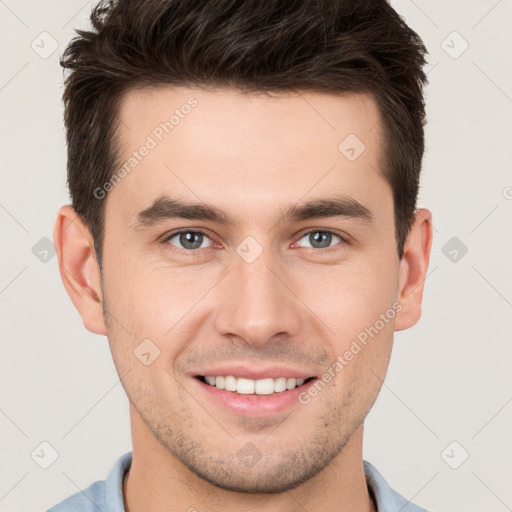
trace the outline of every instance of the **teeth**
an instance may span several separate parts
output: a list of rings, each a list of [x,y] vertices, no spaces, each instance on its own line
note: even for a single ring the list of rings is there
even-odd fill
[[[237,379],[233,376],[226,376],[225,378],[224,376],[225,385],[225,389],[229,391],[236,391],[237,389]],[[216,376],[212,378],[216,381],[216,380]],[[215,386],[216,384],[216,382],[215,381]]]
[[[238,378],[237,381],[236,391],[240,394],[254,394],[255,386],[255,381],[253,380],[248,379],[244,378]]]
[[[287,389],[292,389],[296,387],[296,379],[294,378],[288,378],[287,381],[286,385]]]
[[[206,376],[205,379],[208,384],[212,385],[216,385],[216,378],[212,376]]]
[[[204,378],[207,383],[218,388],[236,392],[240,394],[249,394],[268,395],[293,389],[302,385],[306,380],[302,378],[292,378],[280,377],[275,379],[271,378],[267,378],[258,380],[254,380],[240,377],[228,376],[205,376]]]
[[[286,390],[286,384],[287,380],[286,377],[282,377],[275,379],[274,386],[274,391],[277,392],[282,392]]]
[[[261,395],[273,394],[275,391],[275,386],[274,379],[270,378],[265,378],[267,379],[263,379],[255,381],[255,387],[254,385],[255,393]]]

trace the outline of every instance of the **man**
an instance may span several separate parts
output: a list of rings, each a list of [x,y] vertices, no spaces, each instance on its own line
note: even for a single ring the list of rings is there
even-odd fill
[[[123,1],[99,4],[92,15],[93,31],[81,31],[64,53],[62,64],[69,69],[64,96],[68,149],[68,182],[73,204],[61,207],[53,233],[63,282],[88,331],[107,336],[118,374],[129,399],[133,449],[119,459],[107,478],[70,497],[50,510],[155,511],[281,510],[422,511],[391,488],[375,467],[362,459],[363,423],[383,384],[396,331],[406,329],[418,322],[432,239],[431,213],[415,207],[424,145],[423,63],[426,51],[420,39],[385,1],[265,2]]]

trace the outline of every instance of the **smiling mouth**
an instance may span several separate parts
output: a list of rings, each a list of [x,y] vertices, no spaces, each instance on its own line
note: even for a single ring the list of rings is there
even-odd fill
[[[306,379],[289,377],[267,378],[256,380],[232,376],[233,375],[223,376],[207,376],[197,375],[196,378],[202,382],[218,389],[232,392],[243,395],[270,395],[283,392],[297,388],[316,378],[317,377],[310,377]]]

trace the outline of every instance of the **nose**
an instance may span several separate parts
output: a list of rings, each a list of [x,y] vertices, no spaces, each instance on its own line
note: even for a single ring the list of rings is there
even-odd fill
[[[221,290],[222,297],[218,296],[215,324],[218,334],[233,338],[237,338],[252,346],[259,347],[269,342],[276,336],[296,336],[300,328],[300,309],[301,303],[293,289],[288,281],[284,265],[273,258],[270,249],[264,251],[255,261],[249,263],[236,256],[233,269],[227,275]]]

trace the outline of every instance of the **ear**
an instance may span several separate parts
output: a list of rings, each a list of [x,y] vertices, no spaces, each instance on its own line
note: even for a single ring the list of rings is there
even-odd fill
[[[426,209],[418,209],[415,213],[415,219],[406,240],[404,247],[404,253],[399,265],[399,290],[398,299],[402,307],[396,317],[395,330],[400,331],[411,327],[417,323],[421,315],[421,308],[424,285],[428,267],[433,236],[432,223],[432,213]]]
[[[60,275],[66,290],[83,321],[85,327],[91,332],[105,336],[107,332],[104,320],[102,304],[102,297],[99,267],[96,258],[92,236],[89,230],[75,211],[70,205],[64,205],[58,212],[53,234],[58,260]]]

